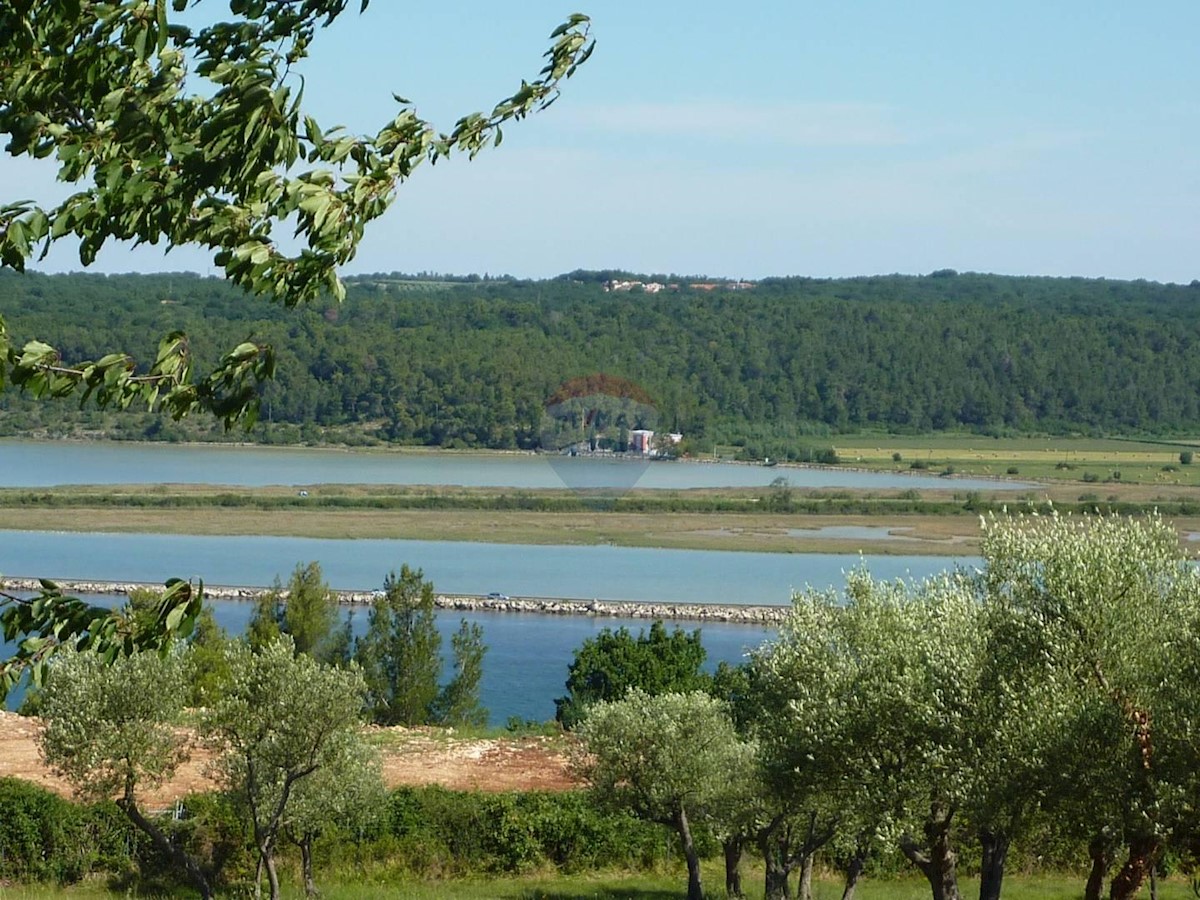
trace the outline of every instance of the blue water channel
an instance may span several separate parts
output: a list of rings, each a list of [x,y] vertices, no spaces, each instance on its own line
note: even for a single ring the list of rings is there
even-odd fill
[[[924,577],[957,564],[976,565],[978,559],[919,556],[861,556],[853,554],[791,554],[585,546],[555,546],[382,539],[345,540],[266,536],[201,536],[148,534],[0,531],[0,574],[9,577],[49,577],[67,580],[161,582],[170,577],[201,579],[213,585],[260,586],[287,579],[296,564],[318,560],[331,587],[343,590],[369,590],[380,586],[388,572],[405,564],[423,569],[438,591],[454,594],[485,594],[495,591],[514,596],[737,605],[784,605],[796,589],[841,587],[845,572],[866,565],[877,578]]]
[[[683,489],[733,487],[765,487],[781,476],[797,488],[913,489],[957,491],[980,490],[1026,490],[1033,485],[1009,481],[895,473],[860,472],[847,468],[815,468],[676,461],[653,462],[520,454],[479,454],[386,450],[373,451],[235,446],[0,440],[0,487],[43,487],[72,484],[202,484],[240,486],[343,484],[441,485],[525,489]]]
[[[635,634],[650,626],[646,620],[503,613],[460,613],[438,610],[436,623],[443,638],[443,654],[449,654],[450,637],[463,619],[481,626],[487,648],[480,688],[481,701],[488,710],[491,725],[503,725],[512,717],[540,722],[554,718],[554,698],[564,694],[568,668],[575,648],[604,629],[626,626]],[[711,672],[721,660],[736,664],[744,659],[744,653],[774,636],[774,630],[756,626],[713,623],[702,626],[702,642],[708,654],[707,667]],[[243,634],[253,611],[253,603],[228,600],[210,600],[217,622],[232,635]],[[343,617],[353,615],[352,628],[357,635],[366,630],[367,608],[345,608]],[[123,597],[88,596],[89,601],[113,606],[124,601]],[[18,709],[25,692],[21,688],[8,697],[7,708]],[[12,645],[0,642],[0,657],[12,652]],[[695,623],[681,622],[677,626],[689,631],[697,627]],[[449,675],[450,659],[445,659],[444,674]]]
[[[168,577],[202,578],[213,585],[267,585],[277,577],[285,582],[296,563],[318,560],[330,585],[341,590],[366,590],[380,586],[387,572],[405,563],[422,568],[439,592],[481,594],[497,590],[512,595],[726,604],[787,604],[794,589],[841,587],[846,571],[864,565],[878,578],[923,577],[956,565],[975,566],[976,558],[745,553],[590,546],[533,546],[402,540],[327,540],[273,537],[236,537],[0,531],[0,572],[4,575],[162,583]],[[604,627],[647,627],[647,621],[582,616],[475,612],[465,617],[481,625],[488,648],[481,695],[496,725],[512,716],[543,721],[553,715],[553,698],[561,695],[573,649]],[[761,627],[713,623],[700,628],[710,663],[740,661],[746,649],[758,645],[773,632]],[[235,601],[212,601],[220,623],[233,634],[243,632],[253,606]],[[437,617],[447,645],[462,615],[444,610]],[[356,627],[365,627],[365,609],[355,617]]]

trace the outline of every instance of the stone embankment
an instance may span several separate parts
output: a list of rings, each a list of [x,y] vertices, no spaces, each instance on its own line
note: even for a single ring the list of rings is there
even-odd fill
[[[586,600],[522,597],[495,597],[441,594],[434,597],[437,608],[459,611],[587,616],[655,620],[684,620],[754,625],[778,625],[784,618],[789,607],[775,606],[658,603],[634,601]],[[57,581],[58,587],[66,594],[126,594],[138,589],[161,590],[162,585],[99,581]],[[205,596],[211,599],[253,601],[269,589],[252,587],[217,586],[205,584]],[[0,590],[21,592],[36,591],[42,587],[37,579],[0,579]],[[339,602],[346,604],[369,604],[375,596],[373,592],[337,591]]]

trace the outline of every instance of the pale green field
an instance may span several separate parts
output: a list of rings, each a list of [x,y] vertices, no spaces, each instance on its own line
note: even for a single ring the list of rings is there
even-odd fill
[[[1167,441],[1056,437],[990,438],[982,435],[948,434],[913,436],[862,434],[836,436],[832,442],[843,463],[876,470],[910,471],[914,462],[935,473],[950,467],[958,474],[1084,482],[1085,472],[1099,483],[1135,483],[1167,487],[1200,485],[1200,449],[1193,465],[1182,465],[1180,452],[1200,447],[1200,438],[1190,437]],[[892,457],[899,452],[899,463]]]

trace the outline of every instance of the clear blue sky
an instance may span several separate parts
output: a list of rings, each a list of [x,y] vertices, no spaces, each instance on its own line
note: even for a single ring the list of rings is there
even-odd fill
[[[983,3],[640,0],[404,3],[376,0],[364,16],[349,13],[318,40],[303,71],[310,110],[323,122],[372,133],[393,114],[392,91],[414,100],[420,113],[447,130],[462,113],[489,108],[539,69],[548,32],[574,10],[591,14],[598,49],[551,110],[506,129],[504,145],[477,158],[418,170],[385,218],[376,223],[348,272],[400,271],[486,272],[539,278],[581,267],[755,278],[791,274],[826,276],[957,269],[1015,274],[1077,275],[1187,282],[1200,277],[1200,6],[1196,0]],[[115,247],[97,265],[103,271],[182,269],[214,272],[204,254],[180,250],[169,256]],[[52,168],[0,159],[2,195],[56,196]],[[72,252],[55,252],[44,270],[78,269]]]

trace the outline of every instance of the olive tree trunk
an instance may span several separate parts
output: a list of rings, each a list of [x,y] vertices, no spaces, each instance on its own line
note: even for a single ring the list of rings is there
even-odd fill
[[[1127,859],[1111,882],[1109,895],[1111,900],[1129,900],[1138,894],[1154,866],[1159,849],[1159,842],[1157,838],[1143,835],[1129,840]]]
[[[779,826],[764,828],[758,833],[757,842],[764,861],[765,871],[764,900],[790,900],[791,895],[788,881],[792,868],[788,850],[788,842],[785,834],[781,836]]]
[[[979,836],[982,849],[982,856],[980,874],[980,900],[1000,900],[1004,869],[1011,839],[1004,832],[981,829]]]
[[[866,860],[866,852],[859,847],[845,864],[845,879],[842,900],[853,900],[858,882],[864,869]]]
[[[299,843],[299,847],[301,852],[302,874],[306,896],[313,899],[319,895],[315,882],[313,874],[312,847],[313,839],[312,835],[305,835]]]
[[[725,884],[727,898],[742,898],[744,894],[742,885],[740,865],[744,854],[745,834],[737,834],[724,840],[722,844],[723,848],[725,867]]]
[[[1113,849],[1109,838],[1106,832],[1100,831],[1089,844],[1089,854],[1091,861],[1089,875],[1085,888],[1084,900],[1101,900],[1104,879],[1112,864]]]
[[[798,900],[812,900],[812,880],[814,860],[815,854],[809,853],[803,856],[800,866],[800,874],[797,892]]]
[[[163,831],[142,813],[134,798],[132,782],[128,782],[123,797],[116,801],[118,805],[134,825],[150,838],[155,847],[183,871],[204,900],[212,900],[213,892],[208,879],[201,867],[189,854],[171,841]]]
[[[699,858],[692,836],[686,810],[680,805],[675,818],[675,826],[680,838],[686,860],[688,872],[688,881],[687,900],[703,900]]]
[[[933,900],[962,900],[958,886],[956,869],[957,857],[952,846],[950,833],[954,810],[935,802],[924,825],[927,849],[923,849],[907,834],[900,839],[900,847],[903,853],[926,877],[931,887]]]

